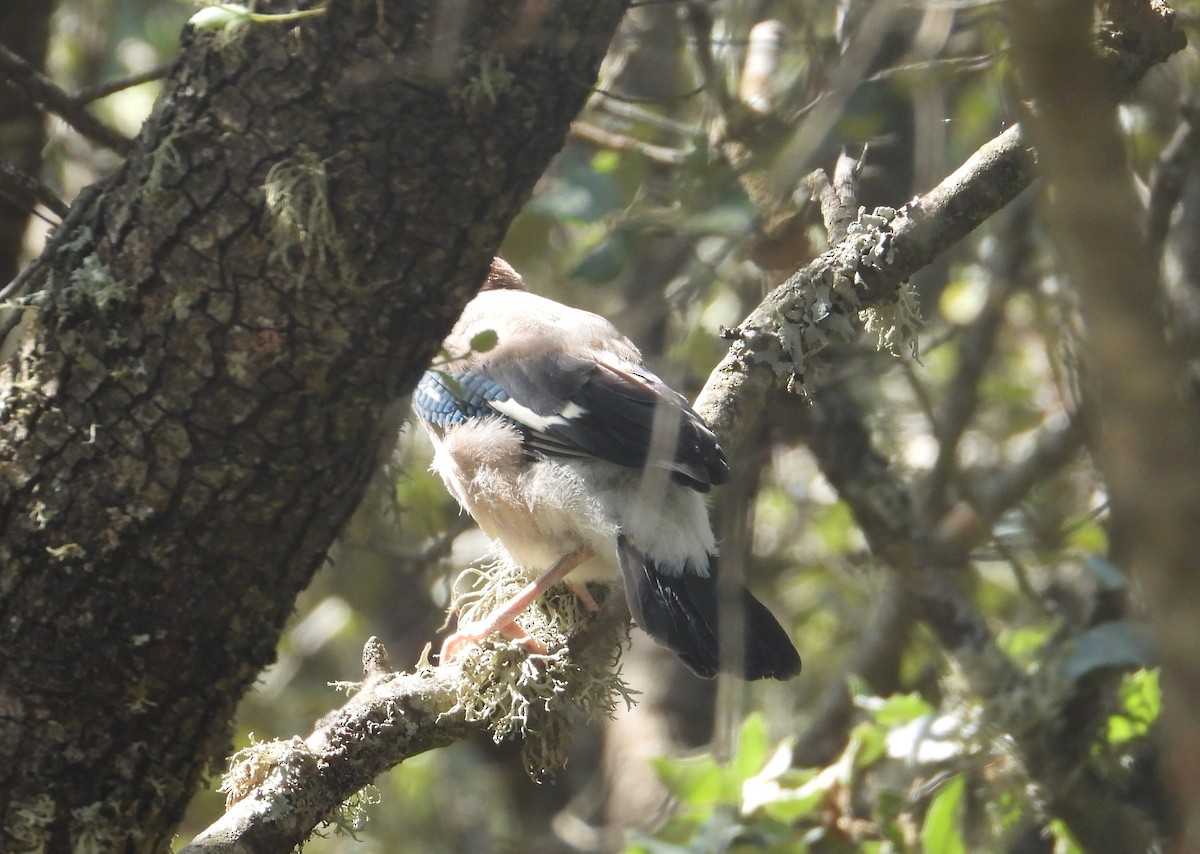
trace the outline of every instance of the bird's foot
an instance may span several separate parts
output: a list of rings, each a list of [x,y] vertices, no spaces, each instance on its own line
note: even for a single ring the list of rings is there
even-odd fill
[[[589,591],[585,582],[576,582],[568,579],[565,583],[579,601],[581,606],[589,616],[593,616],[598,613],[601,608]]]
[[[469,645],[476,644],[492,635],[497,634],[516,641],[533,654],[548,654],[549,648],[541,641],[529,634],[514,620],[498,625],[495,620],[487,619],[466,624],[448,637],[442,644],[439,661],[444,664],[461,654]]]
[[[516,640],[532,652],[545,655],[549,649],[545,644],[530,635],[516,623],[516,618],[540,595],[552,586],[565,578],[567,574],[594,555],[596,551],[590,546],[583,546],[565,555],[504,605],[483,619],[462,626],[443,643],[440,661],[446,663],[460,653],[464,647],[497,633]],[[584,607],[590,599],[592,608],[597,606],[585,589]]]

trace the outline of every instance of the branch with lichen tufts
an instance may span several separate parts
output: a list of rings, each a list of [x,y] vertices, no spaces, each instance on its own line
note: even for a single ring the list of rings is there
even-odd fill
[[[267,850],[290,850],[324,827],[362,829],[372,795],[363,793],[378,775],[416,755],[486,732],[497,742],[520,738],[527,771],[536,778],[551,774],[565,763],[567,747],[576,722],[612,715],[620,703],[633,703],[616,663],[628,618],[621,597],[612,597],[598,616],[585,614],[574,594],[559,584],[521,616],[524,629],[550,651],[535,654],[519,642],[500,637],[492,637],[465,652],[459,661],[433,668],[423,659],[412,673],[393,673],[384,646],[372,637],[363,649],[364,682],[337,685],[355,692],[345,705],[322,718],[308,737],[255,742],[232,757],[220,789],[228,794],[225,814],[194,839],[180,854],[231,854]],[[524,572],[502,557],[487,572],[470,570],[463,574],[469,588],[454,604],[465,621],[489,612],[529,581]]]
[[[843,241],[793,276],[772,294],[731,334],[735,344],[711,376],[695,407],[730,449],[739,445],[779,385],[811,381],[811,370],[824,348],[862,333],[869,319],[893,333],[894,343],[901,352],[910,345],[911,332],[877,314],[900,306],[899,320],[912,319],[903,302],[904,282],[1018,195],[1035,177],[1035,157],[1016,125],[981,148],[961,168],[928,193],[888,217],[886,210],[859,217],[858,226]],[[423,667],[408,675],[367,662],[367,678],[354,698],[322,720],[306,740],[271,744],[266,753],[277,753],[285,772],[273,773],[268,762],[246,778],[258,780],[224,815],[183,850],[183,854],[235,854],[264,850],[285,850],[302,842],[319,824],[336,818],[339,807],[386,770],[415,755],[488,730],[491,720],[475,718],[461,694],[463,669],[481,666],[470,656],[462,667]],[[938,628],[947,646],[960,650],[964,658],[995,646],[976,610],[933,571],[953,560],[920,561],[905,536],[881,541],[906,585],[918,575],[931,582],[922,588],[922,614]],[[1127,51],[1118,62],[1126,85],[1181,47],[1174,21],[1159,3],[1138,3],[1147,10],[1144,25],[1122,43]],[[971,686],[976,695],[988,695],[1014,683],[1010,664],[997,655],[993,668],[963,667],[974,674],[992,674]],[[1090,798],[1095,780],[1080,774],[1065,780],[1071,805],[1104,803]],[[903,485],[887,477],[885,466],[878,487],[862,491],[862,496],[904,495]],[[855,504],[862,521],[874,505],[866,501]],[[1117,808],[1102,818],[1120,821],[1126,812]],[[1030,746],[1045,733],[1022,733]],[[895,526],[897,515],[879,514]],[[554,700],[540,695],[544,707]],[[1141,825],[1126,829],[1140,835]],[[853,491],[846,480],[844,497]]]

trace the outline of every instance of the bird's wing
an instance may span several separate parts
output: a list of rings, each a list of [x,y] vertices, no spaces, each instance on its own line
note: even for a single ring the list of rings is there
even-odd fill
[[[505,416],[522,430],[528,447],[545,455],[597,458],[633,469],[651,464],[669,470],[674,480],[702,492],[728,479],[728,463],[716,440],[685,399],[650,372],[636,365],[616,365],[567,353],[557,352],[540,356],[486,363],[450,373],[427,372],[414,398],[415,407],[427,422],[444,428],[467,419],[495,413]]]

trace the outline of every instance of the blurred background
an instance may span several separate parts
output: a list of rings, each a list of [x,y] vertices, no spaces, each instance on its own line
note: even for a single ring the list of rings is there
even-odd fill
[[[1064,743],[1064,762],[1100,768],[1159,817],[1166,806],[1153,777],[1158,691],[1153,658],[1137,625],[1125,616],[1130,583],[1109,552],[1105,491],[1082,448],[1074,307],[1062,289],[1033,188],[913,280],[923,318],[919,357],[895,357],[870,337],[831,353],[815,394],[846,408],[912,502],[915,530],[949,536],[961,525],[972,548],[945,571],[990,626],[1006,655],[1041,689],[1035,697],[982,696],[915,614],[911,594],[866,540],[809,449],[824,426],[807,398],[778,396],[733,465],[735,476],[713,501],[723,553],[788,628],[805,661],[802,676],[786,684],[704,683],[635,631],[621,665],[639,703],[610,721],[579,727],[567,766],[543,781],[525,775],[517,746],[481,739],[417,757],[378,780],[360,826],[311,840],[307,852],[850,851],[1078,851],[1067,828],[1045,812],[1036,777],[1012,748],[1011,732],[1021,718],[1070,714],[1079,743]],[[897,207],[935,186],[983,144],[1021,117],[998,1],[720,0],[634,3],[571,137],[508,234],[502,251],[536,293],[604,314],[635,341],[659,375],[693,399],[726,350],[721,328],[734,326],[773,288],[828,247],[819,207],[796,189],[813,169],[831,170],[843,150],[860,161],[859,204]],[[368,494],[298,606],[274,664],[242,704],[233,746],[303,733],[343,698],[329,683],[360,679],[362,643],[375,634],[405,670],[442,637],[452,577],[485,554],[487,543],[427,469],[431,452],[421,432],[405,424]],[[174,57],[181,29],[196,7],[174,0],[7,0],[0,7],[0,43],[38,65],[67,92],[85,92],[96,115],[128,135],[136,134],[159,90],[155,78],[105,95],[105,83],[155,74]],[[120,158],[0,86],[0,156],[41,178],[63,200],[117,166]],[[1194,91],[1196,57],[1189,51],[1152,71],[1120,112],[1134,166],[1148,183]],[[1193,176],[1181,184],[1182,212],[1164,233],[1164,301],[1181,337],[1196,333],[1196,242],[1185,226],[1200,196]],[[38,250],[56,215],[17,199],[0,199],[0,282]],[[187,841],[224,808],[216,767],[207,791],[198,796],[179,837]],[[1016,479],[1002,506],[978,506]],[[1189,27],[1200,4],[1177,2]]]

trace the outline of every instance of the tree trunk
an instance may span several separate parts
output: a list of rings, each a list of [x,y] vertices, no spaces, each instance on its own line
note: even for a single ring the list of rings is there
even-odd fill
[[[26,285],[23,339],[0,377],[0,850],[163,851],[202,773],[225,754],[234,705],[273,653],[282,624],[361,493],[388,432],[387,406],[411,385],[480,278],[498,243],[585,99],[624,3],[615,1],[545,5],[525,2],[392,3],[340,0],[313,18],[185,30],[181,56],[129,160],[95,192],[83,193]]]

